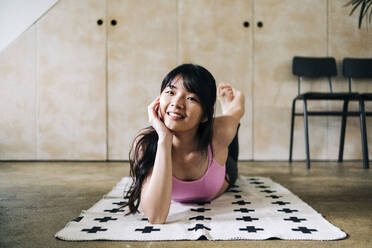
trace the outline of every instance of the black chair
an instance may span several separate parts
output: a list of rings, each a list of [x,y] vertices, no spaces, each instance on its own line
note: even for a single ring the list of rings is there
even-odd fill
[[[349,92],[352,93],[352,85],[353,79],[372,79],[372,59],[350,58],[343,58],[343,73],[344,77],[348,78],[349,86]],[[363,164],[364,168],[369,168],[368,149],[367,133],[365,116],[372,116],[372,112],[365,112],[365,101],[372,101],[372,93],[359,93],[360,98],[358,99],[360,107],[360,111],[364,111],[364,119],[361,114],[361,130],[365,132],[362,135],[363,159]],[[347,115],[359,115],[359,113],[352,112],[348,112],[346,116],[345,114],[342,119],[341,131],[340,152],[343,151],[346,126],[346,121]],[[340,153],[338,161],[342,162],[343,159],[342,152]],[[347,111],[347,102],[344,106],[345,111]]]
[[[289,162],[292,162],[293,138],[295,116],[304,116],[305,143],[306,159],[307,168],[310,168],[310,156],[309,139],[308,120],[308,116],[345,116],[347,113],[347,103],[351,100],[359,100],[359,94],[350,92],[340,93],[334,93],[332,87],[332,77],[337,75],[337,71],[335,59],[331,57],[316,58],[314,57],[293,57],[292,71],[294,75],[298,76],[298,95],[293,99],[291,120],[290,141]],[[311,92],[301,93],[301,83],[303,77],[310,78],[328,78],[329,88],[330,86],[330,92]],[[308,111],[307,106],[307,101],[314,101],[335,100],[344,101],[344,107],[343,111]],[[302,100],[304,109],[302,113],[296,113],[295,105],[297,100]],[[362,115],[365,120],[364,111],[359,111],[362,121]],[[362,130],[363,134],[365,134],[365,129]],[[339,151],[339,157],[341,152]]]

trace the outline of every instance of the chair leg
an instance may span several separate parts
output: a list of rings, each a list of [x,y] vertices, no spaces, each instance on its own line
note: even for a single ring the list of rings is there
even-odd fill
[[[365,169],[369,169],[368,147],[367,137],[366,122],[366,116],[365,111],[364,100],[362,99],[359,100],[360,116],[361,135],[362,144],[363,160],[363,168]]]
[[[345,135],[347,121],[348,103],[350,101],[346,100],[345,99],[343,107],[343,111],[341,127],[340,142],[339,147],[339,151],[338,162],[342,162],[343,160],[344,145]]]
[[[305,139],[306,156],[306,160],[307,168],[310,169],[310,156],[309,141],[309,137],[308,132],[309,134],[308,127],[308,119],[307,106],[307,102],[308,101],[304,100],[304,121]]]
[[[289,162],[292,162],[292,158],[293,144],[294,129],[295,113],[295,109],[296,99],[294,99],[292,103],[292,109],[291,122],[290,135],[290,139],[289,156]]]

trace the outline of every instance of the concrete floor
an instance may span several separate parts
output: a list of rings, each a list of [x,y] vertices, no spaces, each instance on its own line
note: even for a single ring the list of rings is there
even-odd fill
[[[55,239],[54,234],[62,228],[70,220],[78,216],[83,209],[88,209],[115,185],[121,177],[130,175],[128,163],[81,162],[0,162],[0,247],[75,247],[201,247],[278,247],[372,247],[372,169],[368,170],[362,169],[362,162],[345,162],[340,164],[332,162],[313,162],[311,170],[306,170],[304,162],[298,162],[291,164],[280,162],[241,162],[239,166],[240,174],[250,176],[264,176],[269,177],[286,187],[301,198],[324,216],[332,223],[350,235],[347,239],[338,241],[286,241],[278,240],[256,241],[184,241],[162,242],[114,242],[110,241],[88,242],[68,242]]]

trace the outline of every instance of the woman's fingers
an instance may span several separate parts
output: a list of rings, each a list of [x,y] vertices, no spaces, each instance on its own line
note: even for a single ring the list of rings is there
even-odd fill
[[[241,104],[244,104],[245,102],[245,97],[243,93],[240,91],[235,89],[233,90],[234,96],[234,100],[241,102]]]
[[[149,122],[152,123],[152,121],[155,119],[153,118],[158,118],[157,112],[159,108],[160,100],[159,102],[160,97],[157,97],[148,107]]]
[[[232,88],[230,84],[222,83],[221,82],[218,86],[217,90],[217,94],[220,95],[225,93],[228,92],[232,91]]]
[[[151,125],[155,128],[159,126],[159,125],[162,126],[164,125],[160,115],[159,116],[160,101],[160,97],[157,97],[148,107],[148,111],[149,121]]]
[[[153,128],[154,128],[158,135],[159,139],[162,138],[167,138],[171,139],[172,138],[172,134],[170,130],[166,127],[163,121],[159,112],[160,104],[160,97],[158,97],[148,106],[148,110],[149,122]]]

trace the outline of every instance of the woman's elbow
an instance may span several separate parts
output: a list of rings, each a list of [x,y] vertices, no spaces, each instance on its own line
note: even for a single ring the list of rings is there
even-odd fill
[[[142,208],[142,211],[148,219],[148,221],[152,224],[163,224],[167,221],[166,220],[168,213],[166,214],[159,214],[159,212],[152,209],[146,209]]]
[[[151,217],[153,216],[149,217],[148,216],[149,223],[154,224],[165,224],[166,220],[166,218],[164,218],[157,216]]]
[[[165,223],[167,218],[167,214],[165,215],[166,214],[161,214],[154,212],[151,211],[150,213],[145,213],[146,217],[147,215],[148,221],[152,224],[163,224]]]

